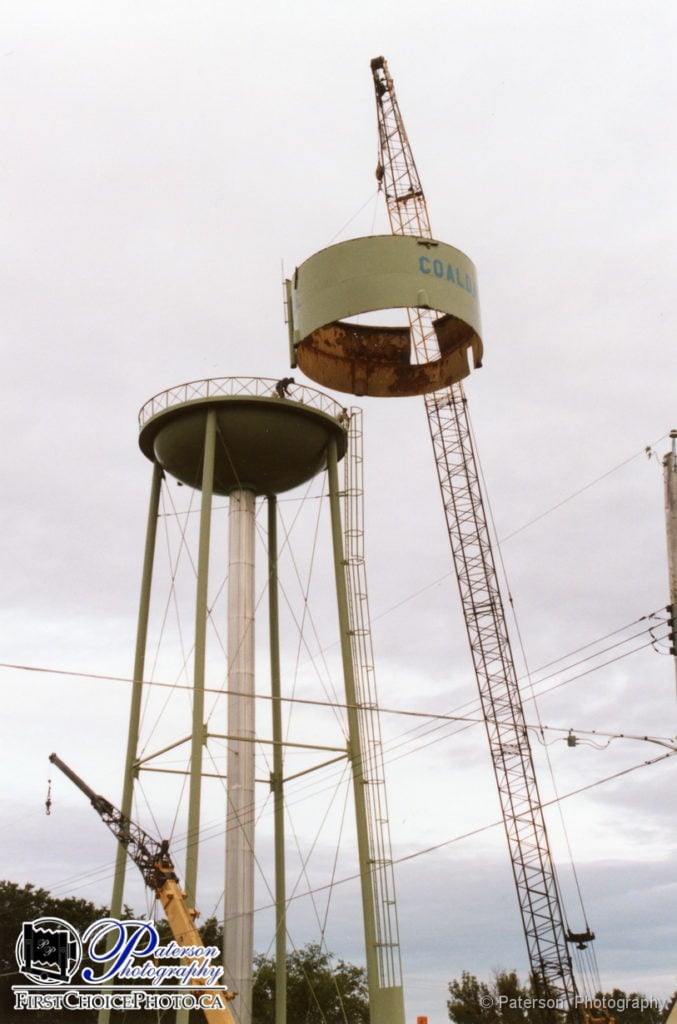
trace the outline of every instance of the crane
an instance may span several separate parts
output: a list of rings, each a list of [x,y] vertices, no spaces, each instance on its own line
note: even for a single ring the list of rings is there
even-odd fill
[[[140,870],[146,884],[159,898],[174,938],[180,947],[203,947],[202,939],[195,925],[196,912],[188,907],[171,859],[167,840],[158,841],[114,806],[104,797],[94,792],[55,752],[48,759],[57,767],[88,797],[95,810]],[[236,994],[210,989],[198,978],[191,978],[191,985],[199,986],[202,993],[213,997],[214,1004],[211,1008],[203,1007],[203,1013],[208,1024],[236,1024],[233,1015],[224,999],[229,1000]],[[186,957],[183,963],[200,962],[201,957]]]
[[[463,611],[483,712],[533,979],[540,996],[572,1010],[581,1008],[569,948],[571,942],[584,949],[595,937],[589,928],[575,934],[567,928],[538,787],[492,547],[464,388],[460,382],[423,395]],[[376,97],[379,140],[379,160],[376,175],[385,196],[392,234],[433,239],[427,206],[386,60],[381,55],[370,62]],[[408,310],[412,347],[418,362],[427,362],[436,351],[435,311],[420,308]]]

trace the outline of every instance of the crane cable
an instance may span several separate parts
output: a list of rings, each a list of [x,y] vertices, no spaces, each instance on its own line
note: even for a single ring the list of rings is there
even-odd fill
[[[334,235],[327,243],[326,247],[332,245],[335,241],[345,230],[371,203],[374,203],[374,215],[372,223],[372,234],[373,232],[373,224],[375,223],[377,212],[377,201],[380,189],[380,185],[376,191],[371,193],[367,199],[345,223],[338,230]]]

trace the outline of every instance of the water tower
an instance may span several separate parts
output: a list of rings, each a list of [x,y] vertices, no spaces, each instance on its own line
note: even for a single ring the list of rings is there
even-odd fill
[[[255,852],[255,617],[255,540],[257,503],[267,505],[268,596],[272,768],[270,783],[274,802],[277,1005],[277,1024],[284,1021],[286,930],[283,751],[287,741],[282,730],[277,569],[277,496],[327,472],[338,630],[349,742],[342,755],[351,766],[372,1022],[398,1024],[404,1017],[388,835],[384,843],[384,812],[373,804],[384,774],[374,767],[374,698],[362,692],[356,648],[364,631],[355,627],[355,610],[345,549],[338,467],[349,449],[351,416],[338,402],[313,388],[261,378],[221,378],[187,383],[158,394],[141,409],[139,444],[153,468],[139,611],[132,695],[121,810],[131,816],[135,782],[141,771],[150,769],[151,757],[139,755],[140,722],[147,667],[148,633],[155,568],[161,493],[169,480],[188,488],[199,498],[199,521],[195,575],[191,686],[192,709],[189,736],[163,746],[158,755],[185,742],[189,745],[186,861],[181,877],[190,906],[196,906],[204,753],[211,735],[205,720],[205,693],[207,686],[208,581],[216,558],[224,562],[227,579],[227,722],[220,738],[227,741],[225,839],[224,951],[225,983],[239,994],[231,1005],[240,1024],[251,1021]],[[217,496],[228,500],[228,536],[221,556],[212,513]],[[111,906],[113,915],[119,915],[123,902],[125,852],[119,848]]]

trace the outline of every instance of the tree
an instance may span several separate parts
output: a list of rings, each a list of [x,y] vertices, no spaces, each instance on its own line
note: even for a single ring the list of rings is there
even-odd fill
[[[533,997],[530,987],[521,985],[515,972],[497,971],[490,984],[480,981],[469,972],[463,971],[460,980],[454,980],[449,985],[450,998],[447,1003],[449,1018],[457,1024],[522,1024],[526,1020],[535,1021],[541,1019],[534,1014],[530,1016],[523,1007],[528,1007]]]
[[[333,954],[323,951],[318,943],[310,943],[301,949],[291,952],[287,957],[287,1019],[297,1024],[369,1024],[368,994],[365,969],[341,960],[334,960]],[[275,959],[258,954],[254,962],[253,1024],[275,1024]]]
[[[596,1008],[600,1008],[614,1018],[616,1024],[661,1024],[666,1020],[667,1012],[662,1009],[657,1000],[651,1000],[641,993],[628,993],[616,988],[611,992],[604,993],[598,992],[595,997],[593,1012],[598,1012]]]
[[[453,980],[449,985],[450,998],[447,1003],[449,1018],[457,1024],[541,1024],[545,1021],[564,1020],[565,1014],[539,1005],[539,995],[533,984],[522,985],[515,972],[497,971],[491,982],[485,983],[464,970],[460,980]],[[609,993],[598,992],[589,1011],[589,1024],[606,1024],[612,1020],[615,1024],[663,1024],[667,1017],[667,1010],[662,1008],[659,1000],[653,1000],[640,993],[626,993],[618,988]],[[573,1013],[571,1018],[575,1021],[580,1020],[582,1015]]]
[[[15,946],[23,922],[45,917],[57,917],[67,921],[81,932],[92,922],[108,915],[108,908],[104,906],[97,906],[90,901],[73,897],[62,899],[55,898],[46,890],[38,888],[30,883],[22,887],[9,881],[0,881],[0,972],[4,976],[9,972],[16,971]]]

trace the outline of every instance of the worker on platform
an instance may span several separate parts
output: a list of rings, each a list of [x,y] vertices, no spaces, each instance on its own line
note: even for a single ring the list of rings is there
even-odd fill
[[[294,384],[295,382],[294,378],[286,377],[278,381],[275,386],[276,395],[280,398],[284,398],[289,396],[289,391],[290,385]]]

